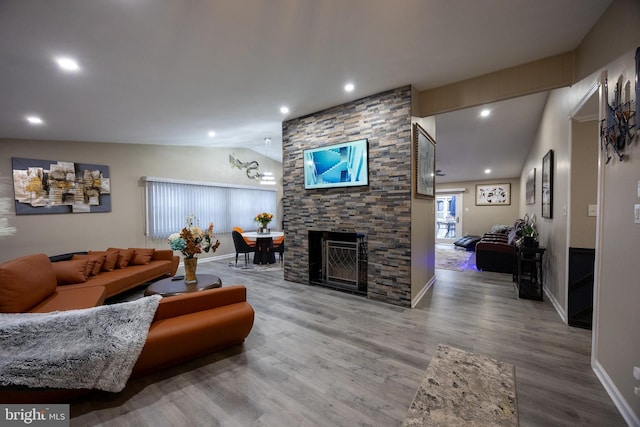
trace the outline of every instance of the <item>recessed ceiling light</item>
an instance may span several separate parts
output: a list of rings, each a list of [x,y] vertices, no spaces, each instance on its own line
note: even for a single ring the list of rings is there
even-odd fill
[[[483,109],[480,114],[481,117],[487,117],[491,114],[491,110],[487,109]]]
[[[344,86],[344,90],[347,92],[351,92],[353,91],[355,87],[353,83],[348,83]]]
[[[216,135],[215,131],[212,131],[212,130],[208,132],[208,136],[211,138],[214,138]]]
[[[283,106],[280,108],[280,112],[283,114],[288,114],[289,112],[289,108],[285,106]]]
[[[63,70],[69,72],[76,72],[80,70],[80,68],[76,60],[72,58],[68,57],[56,57],[55,60],[59,67]]]
[[[30,124],[35,125],[41,125],[44,123],[42,119],[40,117],[31,115],[33,116],[26,116],[25,118]]]
[[[489,174],[491,173],[491,169],[485,169],[484,172],[485,174]]]

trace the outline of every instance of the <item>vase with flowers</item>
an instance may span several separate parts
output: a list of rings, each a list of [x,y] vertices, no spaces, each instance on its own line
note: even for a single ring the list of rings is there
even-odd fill
[[[268,212],[265,212],[258,214],[254,219],[259,225],[258,233],[267,233],[269,232],[268,225],[273,218],[273,214],[267,213]]]
[[[180,251],[184,255],[185,275],[185,284],[193,284],[197,283],[196,269],[197,267],[197,256],[203,252],[207,253],[210,251],[214,253],[221,244],[215,237],[213,231],[213,223],[210,223],[207,229],[203,231],[197,224],[195,215],[190,215],[185,218],[186,226],[178,233],[174,233],[169,236],[168,241],[171,249]]]

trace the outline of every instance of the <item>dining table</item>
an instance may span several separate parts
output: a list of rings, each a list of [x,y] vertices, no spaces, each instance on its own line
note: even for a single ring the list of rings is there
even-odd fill
[[[281,237],[285,236],[283,231],[270,231],[265,233],[253,232],[245,232],[241,233],[242,236],[248,239],[256,241],[256,249],[254,255],[254,264],[273,264],[276,262],[273,244],[273,238]]]

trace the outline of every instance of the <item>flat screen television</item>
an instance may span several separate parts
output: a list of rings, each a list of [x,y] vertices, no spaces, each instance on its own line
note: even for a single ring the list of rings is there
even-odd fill
[[[311,149],[303,150],[304,162],[304,171],[305,189],[312,189],[336,187],[361,186],[368,186],[368,139],[362,139],[353,141]]]

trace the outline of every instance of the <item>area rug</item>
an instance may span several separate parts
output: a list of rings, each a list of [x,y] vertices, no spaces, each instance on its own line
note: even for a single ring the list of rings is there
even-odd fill
[[[134,301],[85,309],[62,311],[47,313],[22,313],[0,314],[0,386],[16,385],[34,387],[99,389],[116,393],[124,388],[145,343],[148,331],[161,297],[155,295]]]
[[[476,427],[503,426],[518,426],[518,420],[515,381],[515,369],[513,365],[440,344],[409,409],[408,414],[403,423],[402,427],[445,426],[472,426]]]
[[[460,249],[457,249],[451,245],[437,244],[435,246],[435,269],[443,269],[457,271],[464,271],[469,264],[469,261],[473,254],[473,252]]]
[[[234,262],[230,262],[228,265],[231,269],[239,271],[255,272],[278,271],[282,270],[283,266],[279,263],[262,265],[250,263],[247,265],[243,262],[238,261],[237,267]]]

